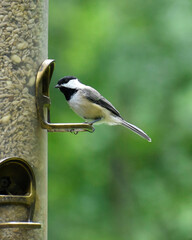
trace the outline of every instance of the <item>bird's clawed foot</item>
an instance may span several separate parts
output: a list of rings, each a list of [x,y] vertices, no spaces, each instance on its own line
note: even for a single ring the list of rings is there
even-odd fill
[[[76,136],[78,133],[78,131],[74,129],[71,129],[70,132],[75,134]]]
[[[82,130],[79,130],[79,131],[74,129],[70,129],[70,131],[68,132],[75,134],[76,136],[79,132],[80,131],[82,132]],[[86,129],[83,131],[87,131],[91,133],[92,133],[96,130],[95,129],[93,126],[91,130],[90,129]],[[92,126],[92,125],[91,124],[91,126]]]
[[[92,133],[96,130],[95,129],[93,126],[91,131],[88,132]]]

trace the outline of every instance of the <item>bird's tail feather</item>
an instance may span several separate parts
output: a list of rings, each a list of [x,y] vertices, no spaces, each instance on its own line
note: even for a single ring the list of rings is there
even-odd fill
[[[124,120],[122,120],[121,125],[128,128],[134,132],[150,142],[151,142],[151,138],[143,131],[134,125],[129,123]]]

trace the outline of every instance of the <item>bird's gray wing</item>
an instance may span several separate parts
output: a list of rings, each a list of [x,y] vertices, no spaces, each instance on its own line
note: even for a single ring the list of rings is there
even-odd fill
[[[97,91],[94,88],[88,87],[82,90],[83,94],[83,96],[87,98],[88,100],[105,108],[115,115],[121,118],[122,118],[120,114],[112,104]]]

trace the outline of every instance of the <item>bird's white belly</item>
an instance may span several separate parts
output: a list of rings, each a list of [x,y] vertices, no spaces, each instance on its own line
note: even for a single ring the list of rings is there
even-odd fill
[[[98,105],[91,102],[85,98],[86,97],[80,96],[78,93],[72,97],[69,102],[68,102],[70,106],[73,110],[75,112],[83,118],[88,119],[95,119],[104,117],[103,114],[103,108]]]
[[[101,118],[101,121],[98,122],[98,124],[102,123],[106,123],[110,125],[114,125],[119,124],[120,118],[115,117],[110,111],[104,108],[97,104],[93,103],[83,96],[77,93],[77,94],[74,95],[68,102],[73,111],[80,116],[85,119],[90,120],[94,120],[100,118]]]

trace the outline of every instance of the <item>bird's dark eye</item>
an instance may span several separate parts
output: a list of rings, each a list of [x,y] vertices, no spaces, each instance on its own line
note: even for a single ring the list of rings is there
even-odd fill
[[[64,79],[66,80],[62,83],[67,83],[71,80],[69,79]]]

